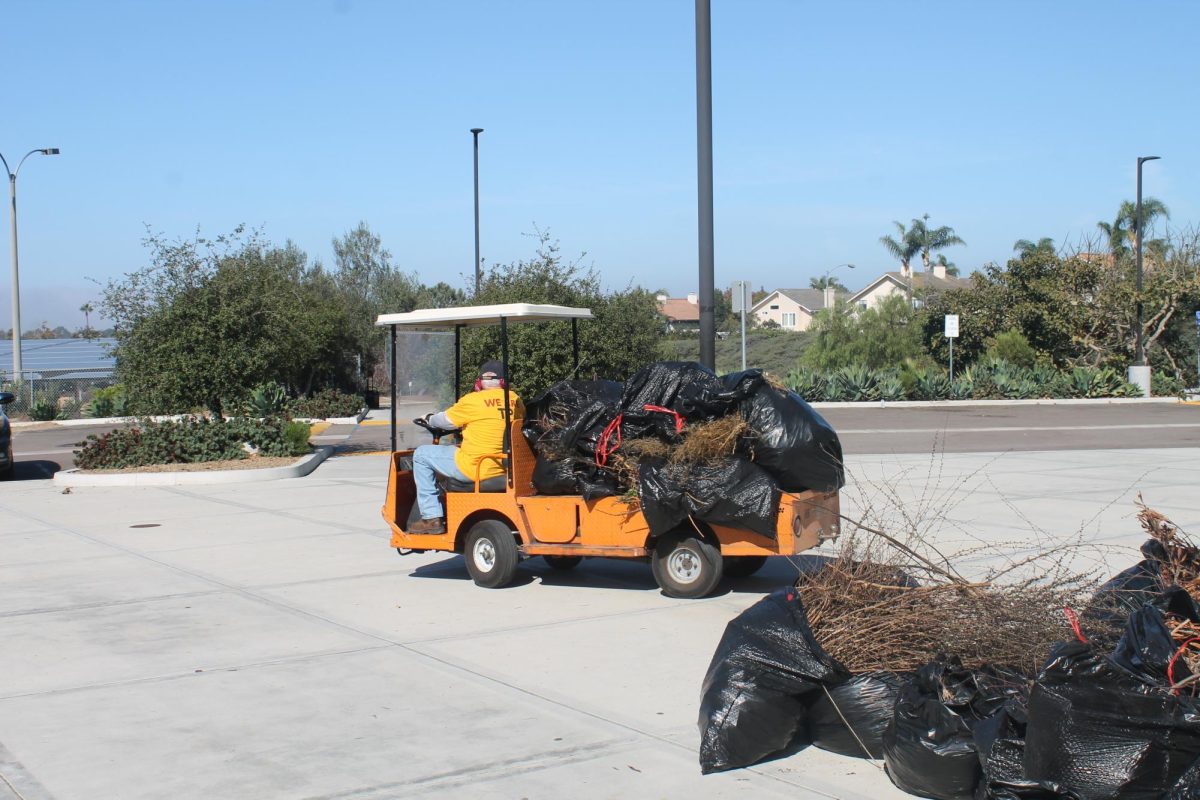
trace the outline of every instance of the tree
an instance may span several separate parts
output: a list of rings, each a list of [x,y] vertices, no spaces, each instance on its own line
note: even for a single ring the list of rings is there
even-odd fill
[[[1139,235],[1137,228],[1137,207],[1134,201],[1122,201],[1116,217],[1112,223],[1100,222],[1096,225],[1105,235],[1109,251],[1116,260],[1130,256],[1136,248]],[[1159,219],[1169,220],[1170,216],[1168,209],[1162,201],[1152,197],[1143,198],[1142,219],[1144,230],[1151,230]],[[1143,248],[1160,255],[1164,250],[1166,243],[1162,240],[1146,240],[1143,244]]]
[[[294,393],[306,393],[320,386],[350,386],[357,343],[353,338],[349,305],[334,279],[293,245],[277,248],[239,227],[233,233],[210,240],[199,238],[171,242],[150,233],[144,242],[151,251],[151,264],[105,286],[102,307],[115,326],[117,372],[136,413],[178,413],[202,407],[221,414],[242,399],[257,384],[275,380]]]
[[[911,269],[910,265],[912,258],[921,251],[922,243],[915,235],[915,229],[906,229],[904,225],[898,221],[893,221],[898,233],[897,237],[886,236],[880,237],[880,241],[891,255],[901,262],[901,273],[903,277],[911,277]],[[912,221],[917,224],[917,219]]]
[[[847,287],[835,276],[822,276],[818,277],[814,277],[810,279],[810,288],[822,290],[829,288],[839,291],[848,291]]]
[[[580,260],[564,261],[558,244],[544,231],[536,231],[537,247],[533,259],[488,267],[473,303],[493,304],[517,302],[554,304],[592,309],[594,320],[579,322],[580,364],[578,377],[596,377],[623,380],[656,359],[661,326],[654,293],[638,287],[629,287],[621,291],[603,292],[595,269],[582,267]],[[576,377],[572,372],[572,338],[570,322],[513,324],[509,328],[511,385],[526,401],[561,379]],[[501,357],[498,327],[481,326],[463,332],[461,387],[470,385],[481,362]]]
[[[86,302],[78,309],[85,314],[85,330],[90,330],[90,313],[95,309],[90,303]]]
[[[1037,254],[1053,254],[1057,252],[1053,239],[1049,237],[1042,237],[1036,242],[1026,239],[1017,240],[1014,244],[1013,249],[1019,259]]]
[[[927,223],[931,216],[927,213],[920,219],[913,219],[908,233],[914,243],[918,244],[924,270],[929,271],[931,260],[931,254],[947,247],[966,244],[964,240],[957,236],[952,228],[948,226],[943,226],[936,228],[930,228]]]
[[[884,298],[877,306],[853,314],[847,313],[843,305],[818,312],[810,329],[814,340],[802,356],[802,363],[817,369],[828,370],[857,365],[875,369],[899,367],[907,362],[927,360],[920,321],[923,312],[915,310],[903,295],[894,294]]]
[[[937,259],[933,262],[935,266],[939,266],[944,268],[948,276],[957,277],[960,275],[960,271],[956,264],[948,260],[944,254],[939,253]]]

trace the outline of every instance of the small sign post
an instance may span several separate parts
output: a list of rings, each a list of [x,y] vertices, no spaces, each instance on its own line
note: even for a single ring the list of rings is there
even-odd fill
[[[954,375],[953,348],[953,340],[959,336],[959,315],[955,314],[946,314],[944,322],[944,335],[949,341],[949,378],[952,382]],[[1198,320],[1200,320],[1200,312],[1198,312]]]
[[[741,342],[741,370],[746,371],[746,315],[748,308],[747,298],[749,282],[745,281],[733,281],[731,289],[732,312],[740,312]]]

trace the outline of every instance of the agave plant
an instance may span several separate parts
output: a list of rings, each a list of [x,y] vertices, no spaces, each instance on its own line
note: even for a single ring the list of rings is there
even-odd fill
[[[1067,375],[1064,384],[1064,393],[1073,398],[1083,398],[1096,397],[1095,390],[1096,370],[1086,367],[1075,367]]]
[[[872,401],[880,399],[880,393],[877,377],[870,369],[862,365],[852,365],[838,370],[836,376],[842,390],[842,399],[852,401]]]
[[[85,409],[85,416],[93,418],[106,418],[115,416],[113,399],[106,396],[103,396],[92,399]]]
[[[1036,397],[1052,397],[1058,395],[1061,384],[1061,373],[1048,363],[1037,363],[1028,370],[1029,379],[1034,383],[1037,389]]]
[[[950,384],[947,374],[941,370],[925,368],[914,372],[913,394],[915,399],[922,400],[943,400],[950,398]]]
[[[787,378],[787,385],[798,395],[808,401],[825,400],[826,382],[821,373],[803,367],[789,371]]]
[[[261,384],[253,389],[247,402],[247,410],[248,416],[258,418],[271,418],[281,416],[286,406],[287,398],[285,390],[277,383],[271,382],[269,383]]]
[[[879,398],[888,401],[898,401],[906,399],[906,396],[904,384],[899,374],[892,372],[886,372],[878,376],[877,381]]]
[[[949,387],[949,398],[957,400],[969,399],[974,396],[976,371],[974,367],[967,367],[952,382]]]

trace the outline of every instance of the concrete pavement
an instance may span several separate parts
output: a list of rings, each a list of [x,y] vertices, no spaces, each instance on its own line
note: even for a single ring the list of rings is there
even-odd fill
[[[810,750],[750,769],[701,778],[696,758],[699,684],[726,622],[766,592],[795,578],[786,560],[701,602],[668,599],[659,593],[645,564],[590,559],[573,573],[554,573],[535,559],[525,562],[517,586],[491,592],[472,585],[459,558],[436,553],[400,558],[389,547],[378,509],[384,493],[384,456],[333,457],[306,479],[254,485],[57,490],[48,480],[0,484],[0,750],[0,792],[26,798],[287,798],[498,797],[828,797],[884,799],[903,797],[871,763]],[[850,459],[845,513],[916,527],[950,551],[988,542],[1090,540],[1078,563],[1111,573],[1133,562],[1142,537],[1132,516],[1135,493],[1192,530],[1200,530],[1200,448],[973,454],[856,456]]]

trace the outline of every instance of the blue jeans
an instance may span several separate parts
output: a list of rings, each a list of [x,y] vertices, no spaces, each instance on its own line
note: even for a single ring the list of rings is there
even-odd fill
[[[461,472],[455,462],[456,446],[423,445],[416,448],[413,455],[413,471],[421,519],[431,519],[444,516],[436,481],[436,474],[467,482],[473,480]]]

